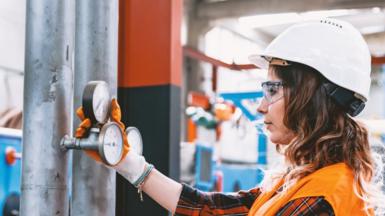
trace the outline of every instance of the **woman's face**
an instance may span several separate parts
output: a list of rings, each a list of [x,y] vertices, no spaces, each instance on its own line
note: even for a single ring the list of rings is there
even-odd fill
[[[283,95],[283,89],[282,85],[277,87],[277,85],[274,87],[265,86],[266,89],[269,89],[266,96],[262,101],[257,110],[260,113],[264,115],[264,121],[266,128],[270,133],[269,137],[271,141],[276,144],[283,144],[281,145],[289,144],[294,137],[294,133],[290,130],[284,125],[283,120],[285,113],[285,103]],[[268,81],[267,83],[271,84],[275,84],[281,81],[274,73],[271,69],[269,69],[268,76]]]

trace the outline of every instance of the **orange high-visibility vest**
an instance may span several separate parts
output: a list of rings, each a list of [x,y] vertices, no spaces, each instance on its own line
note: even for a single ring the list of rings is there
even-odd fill
[[[364,215],[368,215],[364,210],[364,202],[354,193],[353,189],[354,179],[352,170],[345,163],[338,163],[320,169],[298,181],[284,192],[279,193],[275,193],[283,184],[283,179],[270,191],[263,192],[254,202],[248,216],[272,216],[276,214],[280,208],[289,202],[298,198],[322,196],[332,207],[336,216],[343,216],[352,215],[357,216]],[[371,209],[369,215],[375,215]]]

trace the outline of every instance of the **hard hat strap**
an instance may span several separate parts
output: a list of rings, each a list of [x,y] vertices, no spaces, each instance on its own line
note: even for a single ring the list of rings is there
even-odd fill
[[[351,91],[334,84],[330,82],[326,82],[321,85],[326,89],[328,95],[333,98],[334,101],[345,109],[347,113],[351,115],[353,117],[357,115],[362,111],[365,106],[365,102],[355,96],[355,93]]]

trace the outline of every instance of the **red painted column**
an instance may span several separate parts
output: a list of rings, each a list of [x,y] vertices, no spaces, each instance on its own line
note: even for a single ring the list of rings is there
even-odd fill
[[[120,0],[119,32],[119,87],[136,87],[166,85],[174,85],[180,87],[181,83],[182,52],[180,34],[181,30],[182,0]]]
[[[151,163],[164,174],[179,181],[179,145],[180,141],[181,89],[182,52],[180,35],[181,31],[182,7],[183,0],[120,0],[119,33],[118,100],[122,108],[123,121],[128,126],[136,126],[142,133],[144,144],[144,155],[147,161]],[[148,197],[144,196],[144,202],[140,202],[136,189],[122,177],[118,176],[117,181],[117,208],[116,215],[167,215],[166,211]]]

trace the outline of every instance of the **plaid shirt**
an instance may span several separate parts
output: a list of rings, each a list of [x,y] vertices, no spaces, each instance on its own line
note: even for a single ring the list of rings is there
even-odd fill
[[[261,194],[259,188],[255,188],[248,191],[241,191],[237,193],[228,194],[218,193],[207,193],[194,189],[184,183],[182,192],[176,208],[175,215],[178,216],[187,215],[198,216],[221,215],[234,215],[238,216],[243,215],[247,215],[249,210],[257,197]],[[278,211],[276,215],[279,216],[304,216],[317,215],[334,216],[333,210],[326,200],[322,197],[304,197],[289,202]]]

